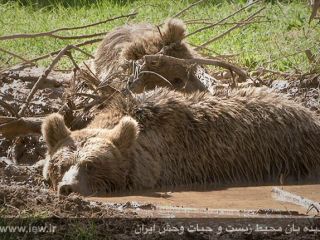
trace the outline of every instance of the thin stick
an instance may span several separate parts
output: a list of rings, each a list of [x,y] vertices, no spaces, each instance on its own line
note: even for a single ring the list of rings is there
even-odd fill
[[[89,72],[93,75],[95,79],[99,81],[98,76],[97,78],[96,74],[94,74],[92,70],[90,68],[86,63],[87,62],[83,62],[83,63]]]
[[[221,54],[211,49],[204,47],[203,49],[209,52],[212,52],[217,55],[219,55]],[[200,46],[190,43],[187,44],[192,45],[190,46],[194,47],[195,50],[196,48]]]
[[[2,48],[0,48],[0,52],[1,51],[17,58],[21,60],[26,63],[30,64],[35,65],[32,61],[25,59],[25,58],[18,55],[12,52],[6,50]]]
[[[200,0],[196,2],[192,4],[191,4],[176,14],[171,18],[176,18],[180,16],[188,10],[197,5],[207,0]]]
[[[154,74],[155,75],[167,83],[172,86],[172,85],[169,80],[168,80],[161,75],[155,72],[151,71],[142,71],[138,74],[140,75],[145,74]]]
[[[75,27],[67,27],[61,28],[46,32],[35,33],[29,34],[17,34],[4,36],[0,36],[0,40],[6,40],[22,38],[31,38],[47,36],[52,36],[52,34],[63,31],[74,30],[78,29],[82,29],[106,23],[111,21],[116,20],[121,18],[130,17],[137,15],[137,12],[133,13],[132,13],[125,15],[123,15],[108,19],[94,23],[86,25]]]
[[[197,5],[203,2],[203,1],[207,1],[205,0],[200,0],[196,2],[191,4],[179,12],[170,18],[176,18],[180,16],[188,10]],[[157,27],[159,27],[163,25],[165,23],[163,22],[157,25]]]
[[[258,0],[256,1],[251,3],[245,6],[228,16],[222,19],[216,23],[214,23],[212,24],[199,29],[191,33],[186,35],[185,38],[189,37],[197,33],[208,29],[218,25],[219,24],[232,17],[240,12],[244,10],[261,1],[262,0]]]
[[[219,26],[233,25],[238,24],[259,23],[273,22],[270,20],[262,20],[258,21],[250,20],[252,21],[243,22],[245,21],[235,22],[229,22],[216,24]],[[184,22],[187,24],[213,24],[210,22],[202,22],[198,21],[200,22]]]
[[[43,80],[45,80],[49,74],[62,57],[66,54],[66,52],[72,49],[72,45],[68,45],[60,51],[58,55],[55,57],[50,65],[39,78],[36,83],[35,83],[24,104],[18,114],[21,117],[24,113],[28,106],[34,95],[38,89]]]
[[[199,23],[208,24],[214,24],[214,22],[212,22],[213,18],[201,18],[197,19],[190,19],[183,21],[187,24]],[[263,18],[266,16],[257,16],[254,18]],[[222,25],[225,23],[220,23],[218,24]],[[236,24],[235,22],[234,24]]]
[[[249,22],[247,23],[241,23],[237,24],[233,27],[224,32],[217,36],[209,40],[198,47],[194,50],[199,50],[215,41],[221,38],[229,33],[234,30],[245,25],[250,24],[250,20],[256,15],[260,13],[261,11],[265,9],[265,7],[263,7],[248,17],[244,22]]]
[[[90,38],[100,36],[106,35],[109,32],[100,32],[102,33],[88,34],[83,35],[69,36],[64,36],[52,34],[46,36],[51,37],[63,40],[77,39]]]
[[[87,56],[93,59],[96,58],[91,54],[90,54],[76,46],[73,46],[73,48]]]
[[[5,109],[10,113],[12,114],[10,115],[17,117],[18,115],[14,108],[9,104],[2,100],[0,100],[0,106],[1,106]]]

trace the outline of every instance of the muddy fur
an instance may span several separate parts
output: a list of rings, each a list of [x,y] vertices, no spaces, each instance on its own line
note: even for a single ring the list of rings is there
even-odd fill
[[[57,142],[58,150],[49,154],[47,168],[48,176],[58,190],[64,174],[71,166],[79,169],[78,179],[73,184],[72,191],[89,194],[104,190],[109,191],[131,189],[138,189],[191,184],[222,183],[262,183],[279,180],[280,174],[295,180],[302,180],[315,175],[319,172],[320,158],[320,122],[308,109],[273,94],[249,89],[233,92],[223,100],[205,93],[184,94],[160,88],[128,99],[119,98],[95,118],[86,129],[71,132],[69,136]],[[50,125],[62,126],[56,123],[58,116],[53,114],[45,120],[43,130],[44,135],[50,134]],[[54,142],[48,141],[49,149],[57,149]],[[84,191],[79,184],[87,185]]]
[[[146,55],[156,54],[161,51],[163,54],[179,58],[188,59],[200,56],[183,40],[186,33],[186,26],[180,19],[168,19],[163,27],[158,28],[154,25],[148,24],[135,24],[122,26],[108,33],[98,48],[94,60],[94,67],[97,75],[102,81],[106,81],[113,74],[120,71],[120,72],[124,73],[122,66],[130,60],[137,60]],[[187,87],[188,91],[203,90],[203,86],[198,81],[200,80],[193,80],[188,82],[187,78],[182,80],[184,84],[180,84],[181,86],[175,87],[175,77],[171,80],[169,76],[163,76],[169,80],[175,89],[179,89],[183,86],[188,84],[192,86]],[[148,74],[148,82],[155,82],[150,86],[146,86],[146,89],[154,89],[155,86],[167,86],[166,83],[154,75]],[[118,84],[114,81],[112,83],[115,88],[122,88],[122,80],[120,79]],[[154,80],[150,80],[150,78],[154,78]]]

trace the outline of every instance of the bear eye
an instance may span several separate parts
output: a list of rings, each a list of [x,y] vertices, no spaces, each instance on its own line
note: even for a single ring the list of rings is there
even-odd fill
[[[179,78],[175,78],[174,80],[173,78],[173,84],[177,86],[178,85],[182,85],[183,84],[183,80]]]
[[[93,164],[88,163],[87,165],[86,163],[86,169],[91,172],[92,171],[96,168],[95,167]]]

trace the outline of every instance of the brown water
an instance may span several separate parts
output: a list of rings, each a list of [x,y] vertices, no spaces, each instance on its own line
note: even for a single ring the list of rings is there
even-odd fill
[[[260,186],[258,187],[233,187],[229,188],[200,191],[193,190],[189,191],[159,192],[147,191],[120,195],[118,194],[109,195],[105,197],[89,197],[90,200],[112,203],[120,203],[135,202],[141,205],[151,204],[151,206],[155,206],[156,210],[148,209],[138,209],[137,213],[142,216],[159,216],[176,217],[214,216],[218,215],[225,216],[244,216],[251,215],[258,210],[265,209],[279,210],[284,212],[291,211],[296,211],[302,214],[306,214],[306,209],[300,206],[289,203],[280,202],[275,200],[272,196],[271,191],[273,186]],[[313,185],[298,185],[284,186],[283,190],[293,193],[315,201],[320,203],[320,183]]]

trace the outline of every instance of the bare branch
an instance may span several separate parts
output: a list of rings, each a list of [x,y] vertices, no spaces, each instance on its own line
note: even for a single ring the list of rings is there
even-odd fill
[[[196,2],[191,4],[179,12],[170,18],[176,18],[180,16],[186,12],[186,11],[199,4],[207,0],[200,0]],[[157,27],[159,27],[163,25],[165,23],[163,22],[157,25]]]
[[[40,118],[21,118],[12,120],[12,118],[11,118],[6,122],[0,125],[0,134],[5,137],[9,138],[13,138],[19,136],[34,134],[41,134],[41,129],[42,119]],[[5,120],[2,116],[1,123]]]
[[[0,106],[1,106],[6,110],[13,116],[17,117],[18,115],[14,108],[9,104],[5,102],[2,100],[0,100]]]
[[[188,65],[194,64],[205,65],[212,65],[224,68],[234,72],[242,79],[245,80],[248,76],[246,72],[238,67],[234,65],[220,60],[206,59],[199,58],[189,59],[183,59],[175,58],[170,56],[162,55],[147,55],[146,54],[145,59],[151,62],[155,62],[163,60],[169,62],[173,64]]]
[[[222,19],[216,23],[214,23],[212,24],[199,29],[191,33],[186,35],[185,38],[189,37],[195,34],[213,27],[218,25],[242,11],[261,1],[262,0],[258,0],[256,1],[251,3],[245,6],[228,16]]]
[[[25,58],[18,55],[12,52],[6,50],[2,48],[0,48],[0,51],[15,57],[21,60],[25,63],[33,65],[35,65],[32,61],[25,59]]]
[[[176,18],[180,16],[186,12],[188,10],[201,3],[207,0],[200,0],[196,2],[192,4],[191,4],[176,14],[171,18]]]
[[[72,49],[72,45],[69,45],[67,46],[59,52],[59,53],[54,59],[50,65],[39,78],[31,90],[31,91],[28,96],[25,103],[22,107],[18,114],[20,116],[22,116],[24,113],[29,104],[40,85],[47,77],[52,70],[59,61],[66,53],[68,51],[71,49]]]
[[[131,17],[137,15],[137,12],[133,13],[132,13],[125,15],[123,15],[115,17],[101,21],[94,23],[82,26],[74,27],[67,27],[56,29],[51,31],[38,33],[26,34],[17,34],[4,36],[0,36],[0,40],[6,40],[22,38],[31,38],[47,36],[59,38],[63,37],[61,36],[55,35],[53,34],[58,32],[72,30],[82,29],[86,28],[91,27],[109,22],[115,20],[122,18]]]
[[[88,34],[72,36],[65,36],[57,35],[51,34],[53,35],[49,35],[47,36],[51,37],[63,40],[77,39],[90,38],[100,36],[106,35],[109,32],[100,32],[102,33]]]
[[[265,9],[265,7],[263,7],[251,15],[246,19],[245,18],[244,23],[239,23],[237,24],[233,27],[224,32],[217,36],[209,40],[198,47],[194,50],[199,50],[215,41],[221,38],[229,33],[234,30],[245,25],[250,24],[250,20],[256,15],[260,13],[261,11]]]
[[[241,24],[262,23],[271,22],[271,20],[259,20],[261,21],[257,20],[250,20],[252,21],[243,22],[245,21],[234,22],[230,22],[220,23],[216,25],[220,26],[233,25],[237,24]],[[200,21],[196,21],[192,22],[184,22],[187,24],[212,24],[212,22]],[[260,16],[255,16],[258,17]]]

